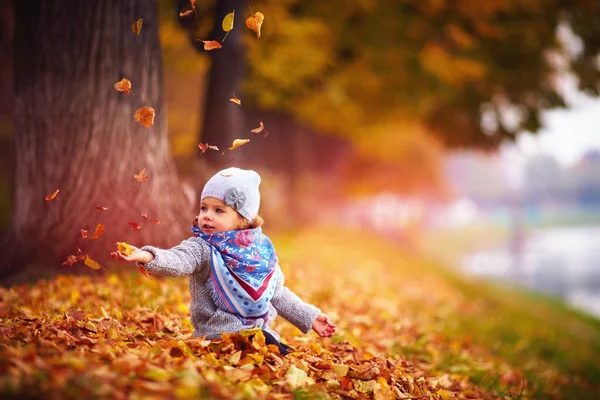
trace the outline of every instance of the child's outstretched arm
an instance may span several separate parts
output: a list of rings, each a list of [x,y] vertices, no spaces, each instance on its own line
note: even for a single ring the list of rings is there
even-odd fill
[[[330,317],[323,313],[320,313],[314,321],[312,325],[312,329],[321,337],[332,337],[336,330],[336,325],[331,321]]]

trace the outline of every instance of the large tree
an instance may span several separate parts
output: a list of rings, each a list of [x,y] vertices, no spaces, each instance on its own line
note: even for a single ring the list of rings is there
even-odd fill
[[[180,187],[170,155],[166,127],[166,110],[164,105],[161,51],[159,43],[156,0],[109,0],[96,2],[73,0],[20,0],[15,2],[14,67],[15,75],[15,158],[12,221],[3,248],[0,273],[5,280],[18,272],[26,265],[37,265],[44,268],[61,267],[66,272],[75,270],[75,266],[59,267],[67,255],[76,253],[76,245],[97,260],[104,261],[118,239],[138,245],[146,243],[161,245],[172,244],[183,236],[193,212]],[[150,106],[157,110],[154,125],[148,128],[134,121],[134,112],[142,106]],[[97,240],[82,239],[80,229],[93,230],[101,222],[107,230]],[[112,85],[123,78],[129,79],[134,87],[130,95],[115,91]],[[145,167],[150,180],[140,183],[132,177]],[[132,33],[132,24],[141,17],[143,24],[140,34]],[[160,220],[161,224],[152,224],[142,218],[141,213],[147,213],[148,218]],[[136,232],[128,224],[131,220],[143,224]],[[44,199],[57,189],[61,190],[54,201]],[[107,211],[98,211],[95,206],[107,207]]]

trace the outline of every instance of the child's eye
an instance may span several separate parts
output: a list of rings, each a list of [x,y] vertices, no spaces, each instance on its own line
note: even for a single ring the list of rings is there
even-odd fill
[[[218,208],[216,210],[217,213],[223,213],[224,211],[222,209]]]
[[[202,206],[201,209],[201,211],[207,211],[207,207],[206,206]]]

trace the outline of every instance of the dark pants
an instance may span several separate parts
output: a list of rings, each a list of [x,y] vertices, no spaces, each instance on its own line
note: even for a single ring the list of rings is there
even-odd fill
[[[282,356],[283,355],[284,356],[288,354],[294,349],[280,342],[272,335],[266,331],[262,330],[266,340],[266,345],[270,344],[275,345],[277,346]]]

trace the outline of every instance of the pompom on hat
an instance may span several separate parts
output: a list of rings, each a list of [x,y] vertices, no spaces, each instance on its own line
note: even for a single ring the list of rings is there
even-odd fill
[[[258,214],[260,203],[260,197],[259,186],[261,179],[258,173],[252,170],[245,170],[234,167],[230,167],[217,173],[206,182],[201,195],[201,201],[208,197],[216,198],[222,201],[227,205],[232,207],[245,218],[252,222]]]

